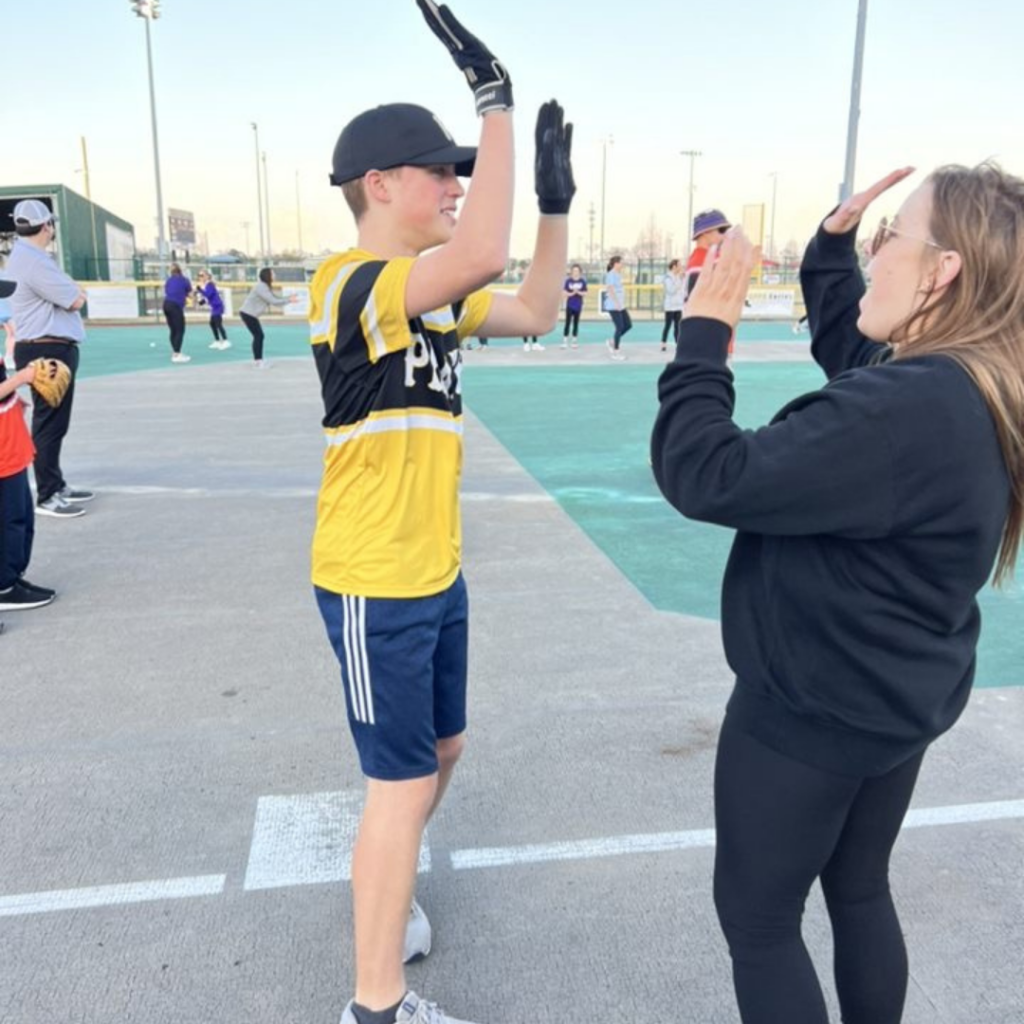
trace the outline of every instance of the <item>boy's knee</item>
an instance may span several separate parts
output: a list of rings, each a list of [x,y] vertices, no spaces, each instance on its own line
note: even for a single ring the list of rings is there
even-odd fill
[[[440,771],[452,768],[457,763],[463,752],[465,745],[465,733],[461,733],[455,736],[437,740],[436,748]]]

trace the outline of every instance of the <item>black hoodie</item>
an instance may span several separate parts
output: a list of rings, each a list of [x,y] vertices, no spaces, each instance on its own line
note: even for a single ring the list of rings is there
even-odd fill
[[[800,276],[813,332],[812,353],[830,379],[825,387],[790,403],[764,428],[746,432],[733,423],[733,377],[725,362],[730,327],[704,317],[683,320],[676,357],[659,379],[660,408],[651,443],[655,476],[664,495],[683,515],[737,529],[723,583],[722,624],[726,656],[738,679],[728,710],[747,731],[776,750],[828,770],[859,776],[882,774],[920,750],[955,722],[969,697],[981,618],[975,597],[994,567],[1010,502],[1010,484],[992,418],[976,384],[952,358],[936,355],[890,361],[890,347],[871,342],[857,331],[858,302],[865,290],[855,254],[855,233],[834,237],[820,230],[805,254]]]

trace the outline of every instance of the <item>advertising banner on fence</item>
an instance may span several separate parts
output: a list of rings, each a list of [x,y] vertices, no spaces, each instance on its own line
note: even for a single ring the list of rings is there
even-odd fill
[[[787,288],[769,289],[765,288],[751,288],[747,297],[748,302],[743,311],[743,318],[795,318],[795,288]]]

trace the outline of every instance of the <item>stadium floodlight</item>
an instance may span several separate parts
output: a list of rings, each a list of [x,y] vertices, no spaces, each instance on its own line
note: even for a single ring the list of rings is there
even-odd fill
[[[145,23],[146,46],[154,161],[157,208],[158,246],[158,257],[162,275],[167,248],[165,236],[163,203],[161,179],[152,53],[150,26],[150,22],[159,17],[160,0],[132,0],[131,6],[136,16],[143,18]]]

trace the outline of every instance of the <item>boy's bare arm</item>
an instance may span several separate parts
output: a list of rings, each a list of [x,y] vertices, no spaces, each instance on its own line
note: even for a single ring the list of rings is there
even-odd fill
[[[482,287],[503,273],[507,263],[512,216],[514,183],[514,160],[511,83],[507,71],[482,42],[465,29],[446,6],[439,7],[430,0],[416,0],[430,28],[444,44],[469,82],[478,112],[482,117],[481,136],[472,179],[451,239],[440,248],[417,260],[406,285],[406,313],[412,317],[449,305]]]

